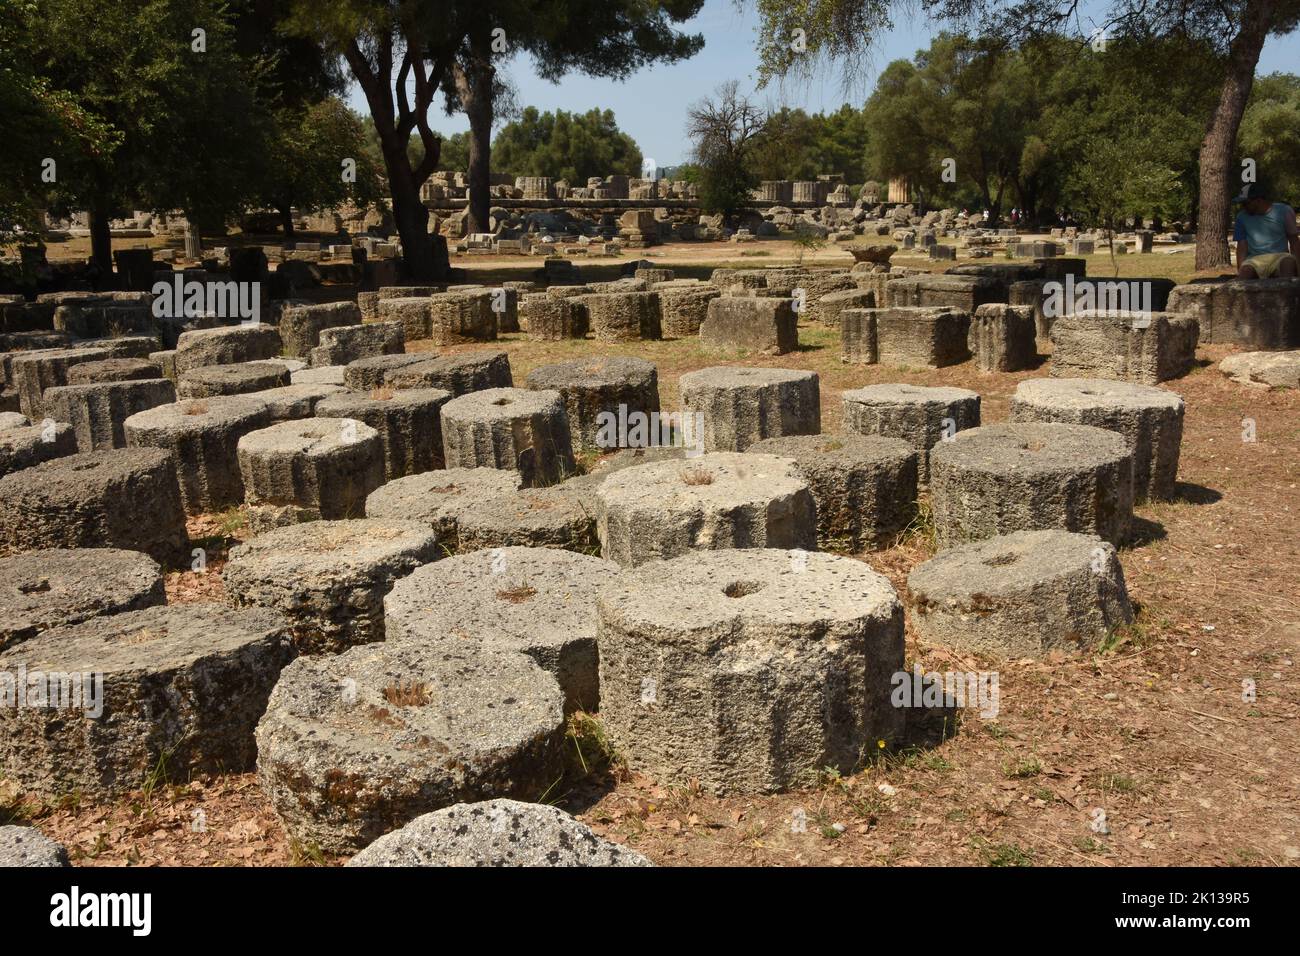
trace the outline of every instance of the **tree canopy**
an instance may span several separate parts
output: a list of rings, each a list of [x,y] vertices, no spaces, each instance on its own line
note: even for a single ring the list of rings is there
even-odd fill
[[[619,129],[612,111],[594,109],[584,113],[572,113],[562,110],[542,112],[531,106],[524,109],[518,119],[506,124],[496,135],[492,144],[494,169],[518,176],[544,176],[566,180],[576,186],[585,186],[587,178],[612,174],[641,176],[643,156],[633,138]]]

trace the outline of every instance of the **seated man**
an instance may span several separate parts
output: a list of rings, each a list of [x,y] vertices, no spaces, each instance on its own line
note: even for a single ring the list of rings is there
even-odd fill
[[[1288,204],[1271,202],[1266,186],[1259,182],[1248,184],[1235,198],[1235,202],[1244,206],[1235,219],[1234,236],[1239,278],[1246,279],[1281,277],[1296,277],[1298,273],[1297,260],[1300,255],[1300,234],[1294,210]]]

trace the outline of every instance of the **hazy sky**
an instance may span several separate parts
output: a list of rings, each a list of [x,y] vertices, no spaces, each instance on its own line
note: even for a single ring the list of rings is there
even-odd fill
[[[898,16],[893,29],[877,40],[877,54],[863,82],[846,97],[838,76],[827,75],[810,84],[773,86],[755,93],[757,22],[752,3],[739,12],[733,0],[707,0],[701,14],[683,28],[705,36],[705,48],[693,58],[675,65],[646,68],[622,83],[571,74],[556,84],[537,79],[528,56],[515,57],[507,69],[517,88],[519,106],[532,105],[543,111],[559,109],[582,113],[594,108],[613,109],[618,125],[633,136],[645,156],[663,168],[685,160],[689,147],[683,132],[686,108],[732,78],[766,104],[799,106],[811,111],[832,111],[847,101],[859,106],[868,95],[880,70],[891,61],[910,57],[927,46],[936,29],[922,16]],[[1259,73],[1300,70],[1300,35],[1270,40],[1264,48]],[[448,134],[469,129],[463,115],[446,116],[437,104],[431,112],[431,126]],[[364,99],[354,87],[350,99],[354,108],[366,113]]]

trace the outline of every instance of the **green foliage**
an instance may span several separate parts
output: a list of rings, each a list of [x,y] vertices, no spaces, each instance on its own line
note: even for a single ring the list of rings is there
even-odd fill
[[[632,137],[618,129],[613,112],[594,109],[584,114],[571,113],[561,110],[542,113],[532,106],[525,108],[518,119],[503,126],[492,143],[494,169],[518,176],[547,176],[568,181],[575,186],[585,186],[587,178],[615,173],[633,176],[641,176],[642,154]]]
[[[693,162],[701,169],[698,182],[701,204],[705,211],[730,216],[750,202],[752,191],[759,181],[753,167],[753,151],[764,135],[766,116],[740,93],[737,82],[729,81],[718,88],[715,94],[692,106],[688,111],[687,134],[693,145]]]
[[[783,108],[767,115],[763,137],[753,147],[753,169],[759,180],[811,180],[824,173],[843,173],[847,182],[862,182],[866,177],[865,161],[868,138],[868,126],[865,112],[846,103],[836,112],[808,114],[802,109]]]
[[[1290,74],[1275,74],[1256,79],[1249,105],[1245,113],[1240,131],[1240,153],[1255,161],[1257,179],[1270,184],[1278,199],[1293,205],[1300,203],[1300,77]]]

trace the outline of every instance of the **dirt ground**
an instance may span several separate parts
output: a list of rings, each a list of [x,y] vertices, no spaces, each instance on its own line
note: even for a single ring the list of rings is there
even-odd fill
[[[610,838],[628,844],[663,865],[1300,865],[1300,704],[1300,572],[1300,391],[1251,389],[1232,383],[1214,368],[1230,349],[1204,346],[1190,375],[1165,385],[1187,400],[1178,497],[1138,507],[1137,539],[1120,554],[1138,621],[1098,652],[1084,656],[1001,662],[924,645],[908,627],[907,657],[930,671],[998,671],[1001,711],[991,720],[967,710],[950,737],[938,745],[875,759],[851,777],[810,768],[807,787],[779,796],[717,798],[692,787],[666,788],[626,771],[602,739],[598,718],[581,715],[572,721],[570,771],[546,796]],[[29,799],[0,782],[0,823],[26,819],[67,844],[77,864],[269,865],[329,863],[308,847],[291,846],[250,773],[184,783],[157,783],[112,806],[71,798],[52,805]],[[716,363],[813,369],[821,375],[824,431],[840,430],[840,391],[882,381],[960,385],[982,393],[984,422],[1004,421],[1016,382],[1047,373],[980,374],[970,363],[937,371],[842,365],[834,330],[802,327],[800,352],[769,359],[710,353],[691,340],[608,346],[587,342],[535,343],[504,336],[517,382],[539,364],[595,353],[639,355],[658,365],[663,406],[676,408],[678,375]],[[219,600],[222,549],[245,534],[238,511],[194,520],[190,534],[209,548],[209,573],[170,575],[171,600]],[[920,530],[887,550],[857,556],[891,579],[904,597],[906,572],[931,552]],[[1121,257],[1122,275],[1190,275],[1189,255]],[[716,244],[655,257],[687,274],[727,260]],[[461,259],[455,263],[496,280],[519,263]],[[771,243],[772,256],[744,259],[766,266],[786,257]],[[1089,274],[1107,274],[1099,255]]]

